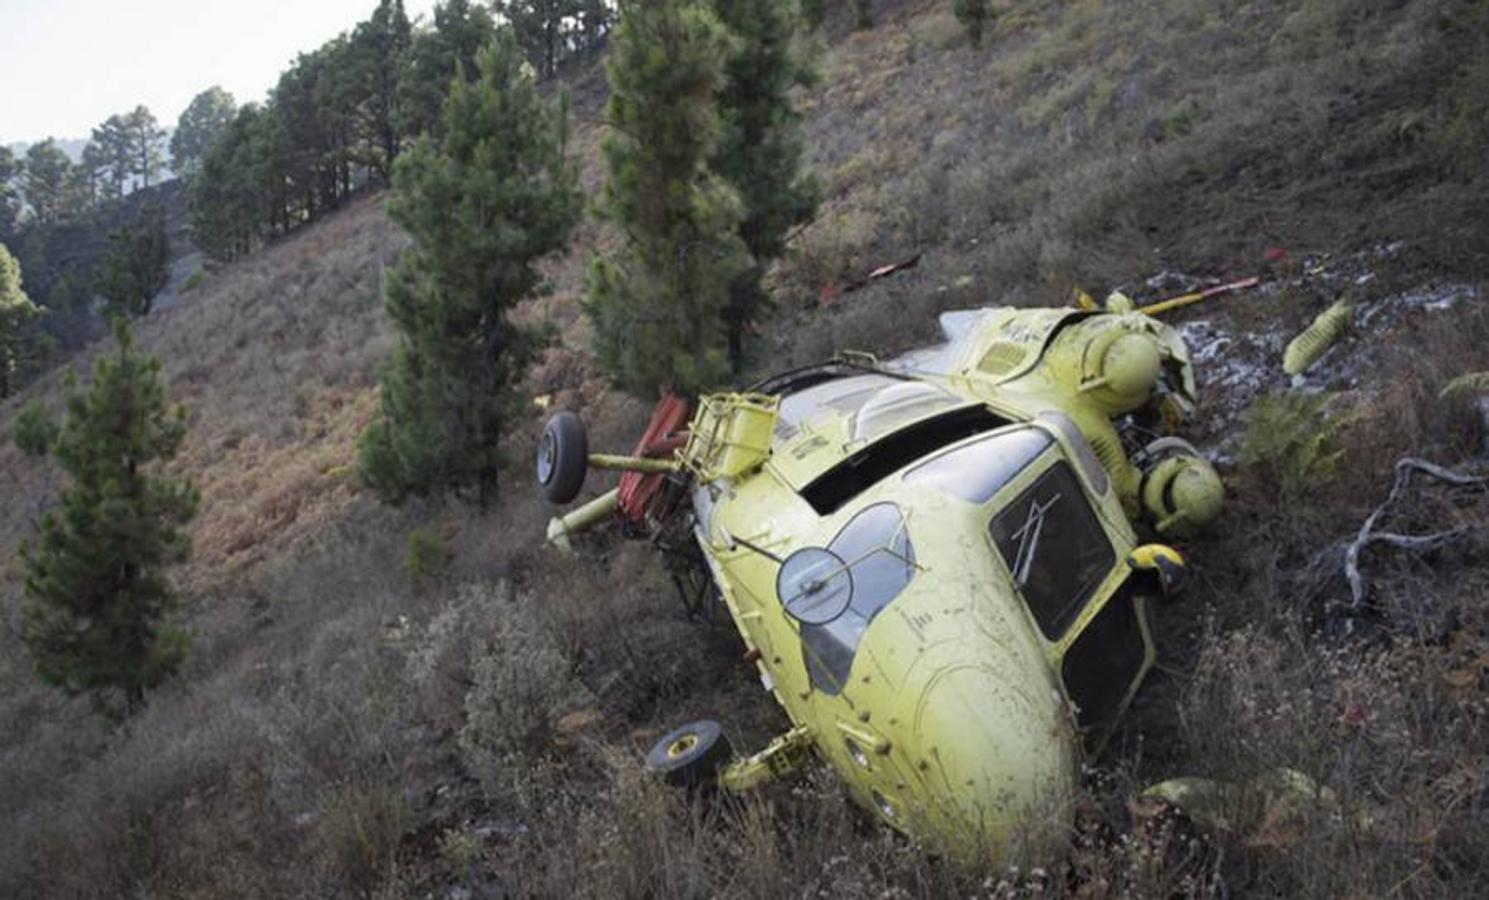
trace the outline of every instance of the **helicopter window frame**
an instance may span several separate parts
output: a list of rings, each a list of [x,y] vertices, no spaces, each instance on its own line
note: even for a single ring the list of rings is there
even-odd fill
[[[1044,637],[1054,643],[1062,638],[1117,563],[1117,552],[1072,463],[1061,455],[1014,498],[994,514],[986,529],[1013,583]]]
[[[987,434],[938,454],[909,468],[902,477],[906,483],[933,488],[974,505],[982,505],[1058,443],[1048,431],[1032,425],[1024,425]]]
[[[800,489],[798,494],[821,516],[832,515],[865,491],[914,463],[965,439],[1018,423],[1008,419],[981,403],[971,403],[915,422],[880,437],[836,464]]]
[[[909,532],[909,519],[897,504],[884,500],[859,510],[838,532],[827,548],[845,561],[845,565],[852,574],[853,594],[843,612],[831,621],[818,624],[800,623],[798,635],[802,643],[803,662],[813,686],[831,697],[839,694],[847,683],[853,662],[864,635],[876,617],[906,590],[920,569]]]
[[[778,441],[789,441],[804,427],[832,413],[853,415],[878,393],[902,380],[890,375],[874,372],[857,371],[839,374],[828,374],[807,384],[796,390],[780,393],[780,402],[774,436]]]

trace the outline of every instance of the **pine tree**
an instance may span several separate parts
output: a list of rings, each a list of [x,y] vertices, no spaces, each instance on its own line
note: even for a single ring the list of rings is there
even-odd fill
[[[615,21],[615,12],[611,0],[579,0],[579,9],[576,16],[577,21],[571,41],[575,46],[575,52],[580,55],[592,53],[602,47]]]
[[[989,0],[954,0],[953,7],[955,15],[967,30],[972,43],[974,47],[980,47],[984,32],[985,26],[992,13]]]
[[[519,45],[542,78],[551,78],[555,73],[564,55],[569,36],[578,23],[582,4],[581,0],[496,0],[495,11],[511,25]]]
[[[109,198],[109,160],[105,151],[96,143],[91,141],[85,145],[80,160],[73,169],[74,182],[77,186],[77,191],[80,196],[86,196],[86,205],[91,208],[101,200]]]
[[[31,457],[42,458],[49,454],[58,434],[58,428],[49,415],[44,403],[38,399],[34,399],[21,408],[17,415],[12,433],[14,443],[25,454]]]
[[[107,200],[123,197],[134,167],[134,157],[124,116],[112,115],[92,131],[90,145],[96,148],[92,162],[105,175],[102,185],[102,197]]]
[[[489,12],[482,6],[463,0],[449,0],[434,6],[433,26],[414,35],[399,84],[400,127],[404,134],[414,136],[426,133],[439,137],[442,126],[440,112],[457,72],[465,81],[472,81],[480,75],[475,56],[493,38],[495,27]]]
[[[136,223],[114,231],[109,235],[110,249],[103,261],[97,288],[114,315],[143,316],[150,311],[154,298],[169,281],[169,245],[166,231],[164,211],[158,207],[150,207],[143,212]]]
[[[25,199],[31,208],[37,222],[42,225],[55,224],[61,220],[65,209],[66,193],[71,166],[70,160],[53,139],[49,138],[28,148],[23,178]]]
[[[727,83],[719,98],[723,130],[713,167],[737,189],[746,210],[738,229],[754,263],[732,283],[730,302],[725,314],[730,360],[737,375],[745,358],[745,339],[753,322],[771,305],[761,280],[768,265],[782,255],[789,229],[813,217],[819,197],[817,184],[801,173],[802,143],[799,133],[799,118],[789,97],[792,87],[809,82],[811,73],[801,59],[797,36],[802,26],[798,0],[716,0],[717,15],[736,37],[736,49],[726,64]]]
[[[153,464],[173,458],[187,430],[183,408],[168,415],[158,359],[135,352],[128,329],[120,322],[116,328],[119,352],[100,358],[86,393],[69,380],[65,416],[52,450],[70,479],[57,511],[43,518],[38,547],[21,546],[26,588],[21,633],[42,679],[71,695],[88,694],[100,710],[115,714],[136,711],[146,693],[174,672],[186,651],[186,635],[171,622],[176,600],[164,568],[189,557],[190,540],[182,530],[193,516],[199,499],[194,486],[159,474]]]
[[[597,361],[621,388],[644,397],[665,388],[690,393],[720,385],[728,374],[726,311],[730,302],[730,286],[750,265],[746,248],[737,233],[744,214],[737,192],[710,168],[722,133],[716,98],[725,85],[724,64],[735,52],[734,42],[706,0],[647,0],[625,6],[612,42],[607,71],[612,91],[606,114],[612,133],[604,145],[608,176],[599,211],[623,233],[625,242],[614,255],[597,257],[591,265],[588,313],[595,324]]]
[[[503,27],[478,59],[480,77],[474,84],[454,83],[444,109],[444,140],[438,147],[426,136],[398,160],[388,214],[415,240],[390,275],[385,302],[401,334],[400,344],[382,377],[382,418],[362,434],[358,463],[363,480],[389,502],[398,503],[411,495],[472,494],[483,506],[494,498],[498,476],[500,436],[519,403],[514,391],[539,343],[537,336],[508,319],[512,307],[539,287],[538,260],[564,247],[581,212],[576,168],[567,156],[564,114],[542,101],[510,29]]]
[[[0,243],[0,399],[8,398],[19,386],[22,370],[28,361],[35,343],[34,327],[42,315],[42,310],[34,304],[23,290],[20,266],[4,245]]]
[[[336,62],[345,62],[351,55],[345,35],[310,53],[301,53],[292,66],[281,75],[266,111],[266,119],[253,135],[252,148],[256,156],[249,170],[260,175],[259,185],[265,189],[266,232],[283,233],[302,221],[312,221],[334,203],[342,154],[350,154],[367,167],[374,165],[373,139],[369,133],[366,144],[356,146],[353,134],[337,134],[337,126],[352,121],[370,83],[345,71],[346,83],[355,82],[355,91],[338,84]]]
[[[130,156],[130,174],[140,179],[140,184],[148,188],[164,163],[160,145],[164,137],[164,133],[154,116],[147,107],[140,105],[122,118],[126,143]]]
[[[19,187],[23,166],[8,147],[0,145],[0,240],[14,233],[18,224],[22,207],[22,202]]]
[[[189,181],[200,169],[203,159],[213,143],[232,121],[236,114],[236,104],[232,95],[218,86],[213,86],[195,96],[180,117],[169,144],[172,160],[172,167],[177,176]]]
[[[400,116],[397,105],[399,95],[398,77],[412,39],[412,31],[402,0],[381,0],[369,20],[359,24],[353,32],[349,65],[357,74],[357,81],[365,86],[367,94],[359,109],[366,133],[379,152],[375,159],[374,167],[385,182],[391,173],[393,162],[401,150],[397,126]]]
[[[815,30],[821,26],[825,17],[826,0],[801,0],[801,11],[803,19],[808,28]]]
[[[207,254],[218,260],[232,260],[248,252],[261,234],[267,215],[260,152],[255,145],[256,136],[265,126],[266,118],[256,104],[243,107],[203,157],[198,175],[187,187],[187,214],[194,242]]]

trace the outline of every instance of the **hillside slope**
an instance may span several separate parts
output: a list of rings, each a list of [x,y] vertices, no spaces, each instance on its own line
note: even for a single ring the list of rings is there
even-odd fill
[[[893,896],[1205,892],[1218,873],[1236,894],[1477,896],[1489,888],[1489,716],[1484,706],[1488,570],[1482,536],[1430,557],[1375,555],[1370,609],[1337,614],[1344,592],[1334,554],[1386,492],[1397,456],[1419,452],[1451,465],[1482,454],[1485,428],[1471,404],[1438,402],[1437,391],[1458,372],[1489,368],[1482,110],[1489,88],[1483,5],[1445,0],[1416,3],[1006,3],[984,48],[970,48],[945,1],[876,2],[876,28],[853,33],[846,8],[830,15],[819,50],[821,82],[800,95],[810,155],[827,200],[771,277],[779,307],[763,331],[757,371],[813,360],[845,346],[889,354],[934,338],[938,311],[994,303],[1059,304],[1077,287],[1155,297],[1230,276],[1264,274],[1266,287],[1185,313],[1207,398],[1194,434],[1219,450],[1233,500],[1223,528],[1188,548],[1201,572],[1190,604],[1164,610],[1162,669],[1087,786],[1089,844],[1072,869],[1036,878],[950,871],[854,812],[826,772],[724,808],[687,803],[640,777],[636,753],[667,725],[704,716],[724,719],[738,747],[756,746],[785,724],[744,664],[728,623],[689,621],[649,548],[602,535],[576,565],[540,547],[547,513],[526,473],[540,412],[511,436],[502,503],[485,515],[447,505],[384,509],[353,483],[354,438],[376,410],[376,368],[393,344],[379,298],[383,270],[407,243],[373,195],[206,279],[198,289],[139,323],[139,343],[162,357],[173,397],[191,408],[191,436],[172,470],[195,477],[204,495],[193,560],[176,574],[195,643],[185,672],[118,731],[37,685],[12,627],[0,641],[0,894],[8,896]],[[1337,391],[1344,454],[1307,494],[1284,498],[1275,470],[1236,463],[1247,430],[1239,412],[1256,397],[1286,388],[1276,357],[1287,337],[1341,295],[1361,303],[1361,325],[1306,384]],[[1128,847],[1152,838],[1131,799],[1137,785],[1182,773],[1244,779],[1280,765],[1309,772],[1368,818],[1304,816],[1259,833],[1218,834],[1221,855],[1174,859],[1148,844],[1139,867]],[[578,310],[588,253],[614,239],[590,223],[522,317],[556,324],[560,339],[531,377],[532,392],[585,413],[595,446],[625,449],[646,417],[646,404],[608,392],[588,361],[589,325]],[[18,455],[8,425],[26,399],[58,397],[60,372],[0,408],[0,549],[27,537],[59,486],[52,470]],[[598,190],[603,78],[597,68],[574,77],[576,133],[587,191]],[[1480,495],[1429,490],[1403,514],[1402,528],[1483,521]],[[13,624],[20,595],[16,557],[0,553],[0,612]],[[917,268],[845,292],[877,266],[919,256]],[[411,534],[450,553],[409,557]]]

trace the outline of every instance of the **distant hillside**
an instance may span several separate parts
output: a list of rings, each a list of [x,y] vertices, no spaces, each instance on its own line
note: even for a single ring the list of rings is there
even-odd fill
[[[182,182],[173,179],[128,193],[120,201],[102,204],[83,215],[49,226],[30,226],[6,240],[10,250],[21,264],[25,288],[32,299],[50,310],[42,328],[56,341],[60,360],[105,332],[105,325],[95,313],[94,280],[109,248],[109,235],[118,229],[137,224],[145,211],[158,206],[164,210],[169,241],[172,278],[159,302],[168,305],[175,302],[190,276],[201,269],[202,260],[191,239],[186,221],[186,196]]]
[[[83,150],[89,142],[89,138],[54,138],[57,147],[63,151],[75,164],[81,160]],[[6,145],[17,157],[23,157],[31,145],[40,141],[22,141]]]
[[[63,151],[74,164],[80,162],[85,148],[90,142],[90,138],[54,138],[57,147]],[[23,158],[26,152],[35,141],[29,142],[22,141],[5,145],[16,157]],[[169,153],[163,162],[157,182],[161,182],[175,177],[175,172],[171,170]],[[174,132],[174,127],[164,127],[161,147],[168,147],[171,137]],[[131,184],[128,189],[134,189],[138,184]]]

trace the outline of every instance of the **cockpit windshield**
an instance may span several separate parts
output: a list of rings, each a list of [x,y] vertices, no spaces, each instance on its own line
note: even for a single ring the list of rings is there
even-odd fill
[[[814,685],[826,694],[837,695],[846,683],[857,648],[867,627],[877,614],[902,593],[917,571],[913,546],[908,533],[906,520],[897,505],[885,502],[866,507],[840,531],[827,548],[851,576],[851,599],[837,616],[826,622],[802,622],[801,635],[805,665]]]

